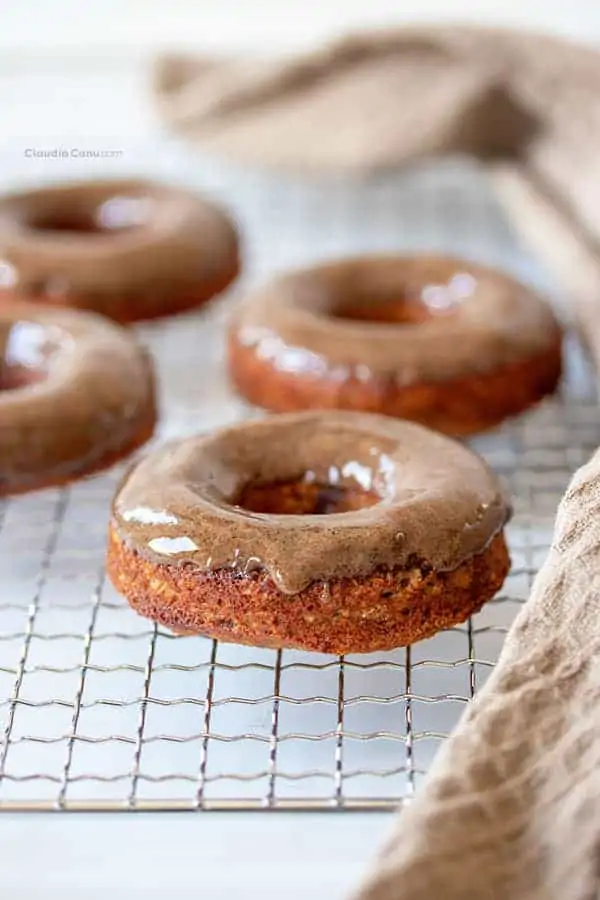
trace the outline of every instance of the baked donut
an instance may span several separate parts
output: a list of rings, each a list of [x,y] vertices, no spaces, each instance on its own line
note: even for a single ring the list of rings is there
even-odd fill
[[[130,333],[100,316],[79,311],[44,308],[30,303],[16,303],[0,309],[0,495],[22,492],[65,483],[105,468],[127,455],[150,438],[156,421],[153,372],[148,355]]]
[[[244,302],[233,318],[229,339],[229,370],[236,389],[254,404],[278,412],[311,408],[361,410],[414,420],[451,435],[462,436],[490,428],[524,410],[555,389],[561,373],[561,331],[550,308],[532,291],[505,275],[488,268],[452,258],[419,256],[354,259],[282,275]]]
[[[137,180],[112,180],[75,183],[6,195],[0,199],[0,298],[18,298],[96,311],[122,323],[168,315],[199,306],[226,288],[239,272],[238,241],[234,226],[227,216],[214,205],[181,189]]]
[[[176,632],[207,635],[221,640],[268,647],[292,647],[339,654],[369,652],[409,644],[466,619],[499,589],[510,566],[502,530],[510,512],[495,476],[478,456],[462,445],[415,424],[374,415],[345,412],[307,412],[249,421],[216,433],[169,444],[141,461],[117,491],[110,525],[108,567],[111,580],[135,610]]]

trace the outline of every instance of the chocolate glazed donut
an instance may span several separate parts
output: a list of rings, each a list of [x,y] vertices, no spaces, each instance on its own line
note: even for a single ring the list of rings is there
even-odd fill
[[[16,298],[92,310],[123,323],[173,314],[201,305],[224,290],[239,273],[238,239],[234,226],[225,213],[207,201],[180,189],[138,180],[125,180],[76,183],[7,195],[0,199],[0,300]]]
[[[229,340],[229,371],[238,391],[256,405],[278,412],[312,408],[335,408],[375,412],[417,421],[450,435],[461,436],[488,429],[526,409],[554,390],[561,375],[561,331],[551,310],[535,293],[507,276],[485,267],[451,258],[420,256],[354,259],[286,274],[276,279],[244,302],[232,321]]]
[[[136,611],[175,631],[266,647],[293,647],[340,654],[372,651],[406,645],[466,619],[500,588],[510,565],[502,530],[511,512],[494,475],[477,455],[456,442],[414,424],[373,415],[337,412],[289,414],[241,424],[218,433],[171,444],[145,458],[127,477],[116,494],[110,528],[107,572]]]
[[[16,303],[7,308],[0,308],[0,495],[22,492],[64,483],[106,468],[151,438],[156,418],[153,370],[147,354],[130,333],[100,316],[75,310],[45,309],[33,304]]]

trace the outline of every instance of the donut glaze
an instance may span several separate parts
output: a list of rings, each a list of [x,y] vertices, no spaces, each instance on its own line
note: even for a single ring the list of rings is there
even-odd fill
[[[100,316],[79,311],[44,308],[29,303],[16,303],[0,310],[0,494],[16,493],[64,483],[107,467],[151,438],[156,419],[153,371],[149,357],[128,332]]]
[[[172,314],[201,305],[226,288],[239,272],[238,241],[234,226],[225,213],[207,201],[177,188],[136,180],[83,182],[6,195],[0,199],[0,299],[17,298],[96,311],[122,323]]]
[[[268,646],[293,646],[337,652],[360,652],[408,642],[468,616],[498,589],[507,571],[508,559],[502,533],[510,511],[495,476],[478,456],[457,443],[414,424],[362,413],[310,413],[285,415],[242,424],[211,435],[170,444],[141,461],[118,490],[113,506],[108,562],[113,582],[137,610],[176,630]]]
[[[276,412],[308,408],[335,408],[371,411],[413,420],[454,435],[464,435],[488,428],[532,405],[555,388],[561,372],[561,332],[552,311],[535,293],[507,276],[485,267],[451,258],[421,256],[354,259],[282,275],[242,303],[230,324],[229,367],[233,383],[248,400]]]

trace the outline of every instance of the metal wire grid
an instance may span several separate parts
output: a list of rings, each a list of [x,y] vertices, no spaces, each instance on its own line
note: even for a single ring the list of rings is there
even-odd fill
[[[488,677],[515,612],[528,594],[533,575],[548,549],[556,505],[571,473],[600,442],[596,400],[577,347],[570,347],[571,370],[562,395],[476,445],[504,477],[515,500],[516,514],[508,534],[514,566],[501,594],[469,622],[405,650],[346,658],[222,645],[204,639],[175,637],[135,616],[105,581],[103,563],[108,505],[120,472],[116,471],[79,484],[7,501],[1,509],[0,554],[0,809],[116,809],[385,808],[411,796],[467,702]],[[289,184],[230,173],[203,180],[223,197],[233,199],[252,241],[248,249],[250,277],[309,258],[367,249],[428,246],[486,259],[536,281],[541,279],[504,224],[478,175],[461,166],[451,165],[356,188]],[[204,315],[140,330],[157,357],[163,388],[164,423],[159,439],[212,426],[252,413],[229,395],[221,373],[224,306]]]

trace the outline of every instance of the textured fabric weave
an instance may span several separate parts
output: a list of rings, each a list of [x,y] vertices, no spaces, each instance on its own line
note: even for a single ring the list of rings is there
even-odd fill
[[[502,30],[441,26],[390,30],[348,38],[297,58],[271,61],[202,59],[178,56],[159,59],[156,70],[156,95],[160,110],[171,127],[203,149],[268,168],[286,168],[300,172],[344,174],[355,177],[402,166],[418,158],[465,152],[483,159],[493,174],[501,166],[502,176],[493,180],[515,223],[542,253],[565,285],[586,307],[581,318],[586,322],[600,284],[600,155],[597,150],[600,133],[600,51],[538,34]]]
[[[389,31],[350,38],[295,59],[278,61],[219,60],[170,57],[159,61],[156,76],[157,97],[164,116],[175,129],[204,148],[265,166],[281,166],[303,171],[331,171],[364,174],[404,163],[418,156],[457,152],[475,153],[486,158],[501,156],[520,161],[595,238],[600,240],[600,207],[595,187],[600,181],[600,163],[595,138],[600,130],[600,54],[592,49],[536,34],[446,26]]]
[[[368,884],[359,894],[361,900],[416,900],[476,898],[480,900],[589,900],[598,896],[600,864],[600,451],[575,476],[558,510],[552,549],[535,582],[532,593],[509,634],[496,669],[439,754],[425,788],[401,816],[396,831],[382,855]]]

